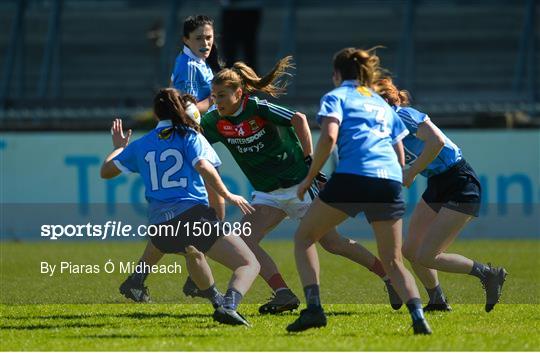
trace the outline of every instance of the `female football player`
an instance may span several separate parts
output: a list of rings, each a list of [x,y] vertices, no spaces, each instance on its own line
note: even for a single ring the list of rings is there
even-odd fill
[[[399,90],[394,84],[391,78],[384,78],[375,82],[374,88],[393,108],[410,133],[403,141],[407,163],[411,167],[404,171],[403,184],[409,188],[418,173],[428,178],[427,188],[424,192],[412,215],[406,240],[402,250],[404,255],[410,262],[415,272],[422,282],[428,293],[430,300],[424,311],[451,311],[450,307],[439,284],[437,270],[455,273],[469,274],[479,278],[486,292],[485,311],[491,311],[500,298],[502,288],[506,275],[506,270],[477,262],[458,254],[445,252],[472,217],[478,217],[481,197],[481,185],[475,172],[463,157],[460,148],[441,132],[430,119],[428,115],[409,106],[409,92]]]
[[[212,19],[205,15],[188,16],[183,23],[183,51],[177,56],[173,72],[171,76],[171,86],[180,91],[181,94],[188,94],[196,98],[194,104],[187,107],[188,115],[200,124],[201,113],[205,113],[212,104],[210,97],[210,90],[213,73],[220,70],[221,65],[214,39],[214,24]],[[148,302],[150,299],[147,288],[144,284],[149,275],[143,276],[129,276],[123,284],[124,292],[128,293],[127,297],[137,302]],[[207,185],[207,191],[210,207],[215,210],[219,219],[223,220],[225,216],[225,200]],[[157,264],[164,255],[149,242],[139,261],[150,265]],[[202,296],[189,279],[183,290],[187,296]],[[137,288],[140,295],[130,295],[131,291],[125,291],[129,287]]]
[[[208,297],[214,300],[216,307],[213,318],[220,322],[230,324],[249,324],[236,310],[238,305],[258,274],[260,267],[255,257],[240,237],[222,235],[215,211],[208,207],[208,199],[204,183],[209,185],[228,201],[237,206],[245,213],[249,213],[254,210],[243,197],[230,193],[221,180],[215,168],[221,164],[220,160],[205,138],[200,133],[200,126],[185,113],[188,103],[174,88],[161,89],[154,99],[154,113],[159,122],[156,128],[138,140],[130,143],[131,130],[124,136],[121,119],[116,119],[111,130],[113,138],[114,151],[107,156],[101,168],[101,176],[107,180],[123,173],[139,173],[143,179],[146,198],[149,204],[149,223],[170,231],[150,238],[150,243],[162,253],[173,253],[185,255],[188,269],[193,279]],[[210,269],[206,262],[204,254],[233,270],[233,274],[226,295],[221,299],[214,285]],[[191,236],[184,226],[193,222],[211,223],[210,233],[203,236]]]
[[[419,294],[413,277],[403,264],[401,252],[402,232],[402,218],[405,208],[401,193],[402,169],[404,154],[401,139],[409,132],[387,103],[369,88],[381,70],[379,66],[379,59],[373,52],[352,48],[345,48],[335,55],[333,61],[333,82],[336,88],[323,96],[317,119],[321,125],[321,133],[309,172],[297,189],[298,198],[302,200],[329,156],[334,146],[338,144],[339,161],[336,170],[318,197],[314,200],[295,233],[295,257],[305,294],[307,307],[294,322],[287,327],[288,332],[302,331],[314,327],[326,326],[327,321],[321,304],[319,292],[319,263],[316,244],[330,230],[350,217],[355,217],[359,212],[364,212],[375,233],[380,259],[396,291],[406,304],[411,315],[415,334],[430,334],[431,330],[424,317]]]
[[[255,190],[252,201],[256,212],[245,216],[243,220],[251,225],[251,235],[244,238],[261,264],[261,275],[273,291],[273,296],[269,302],[260,307],[260,313],[275,313],[296,309],[299,305],[299,301],[286,284],[275,263],[269,255],[259,244],[262,239],[286,217],[301,219],[318,191],[317,184],[310,184],[309,193],[311,198],[301,201],[296,196],[296,187],[307,174],[312,151],[311,135],[305,115],[255,97],[253,93],[260,92],[276,97],[285,92],[285,82],[280,81],[291,66],[292,57],[286,57],[278,62],[270,73],[260,78],[252,68],[241,62],[237,62],[229,69],[224,69],[217,73],[212,82],[212,98],[217,108],[203,116],[201,124],[205,135],[211,143],[221,142],[227,147]],[[364,266],[380,276],[386,282],[392,305],[399,305],[399,297],[390,284],[379,260],[366,249],[354,241],[340,236],[332,227],[321,240],[321,244],[327,251],[344,256]]]
[[[197,98],[197,109],[203,114],[207,111],[212,104],[210,96],[211,90],[211,81],[213,77],[213,72],[218,72],[221,68],[221,63],[214,40],[214,24],[212,19],[203,15],[197,15],[186,18],[183,25],[183,51],[177,56],[171,78],[171,86],[177,89],[182,93],[189,94]]]

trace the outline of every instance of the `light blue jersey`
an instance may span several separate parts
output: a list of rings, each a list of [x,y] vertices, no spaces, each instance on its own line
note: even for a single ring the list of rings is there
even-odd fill
[[[340,121],[338,141],[337,140],[339,161],[335,172],[353,174],[402,182],[402,170],[393,146],[408,134],[406,127],[387,103],[371,89],[361,86],[354,80],[345,80],[342,85],[323,96],[318,114],[318,120],[320,124],[323,117],[333,117]]]
[[[131,143],[117,156],[113,160],[118,169],[125,173],[140,173],[145,186],[145,195],[149,205],[149,224],[157,224],[167,221],[197,204],[208,204],[208,196],[202,178],[194,167],[199,160],[206,159],[216,167],[222,164],[216,153],[205,138],[194,130],[189,130],[183,138],[177,131],[166,138],[161,138],[158,133],[165,128],[172,126],[171,120],[164,120],[159,122],[156,128],[139,139]]]
[[[197,101],[201,101],[209,97],[211,92],[211,82],[213,78],[213,74],[209,65],[202,59],[198,57],[186,46],[184,46],[183,52],[177,56],[171,78],[172,86],[184,94],[190,94],[196,97]]]
[[[411,107],[404,107],[394,106],[393,108],[396,112],[411,134],[405,137],[403,141],[406,157],[406,163],[409,165],[415,162],[415,161],[424,149],[424,142],[416,136],[418,126],[424,122],[429,120],[429,116]],[[448,169],[453,165],[462,159],[462,153],[458,146],[455,144],[441,132],[444,137],[445,145],[439,154],[420,174],[426,177],[442,173]]]

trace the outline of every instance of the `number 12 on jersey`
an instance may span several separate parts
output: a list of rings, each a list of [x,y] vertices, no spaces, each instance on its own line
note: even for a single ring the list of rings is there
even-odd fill
[[[182,168],[184,162],[181,152],[175,149],[168,149],[161,152],[159,159],[160,162],[165,162],[168,158],[173,158],[175,162],[169,169],[165,170],[161,178],[161,188],[167,188],[180,187],[184,188],[187,187],[187,178],[183,177],[178,180],[170,180],[171,176],[177,172]],[[156,151],[149,151],[145,156],[145,161],[149,164],[151,184],[152,190],[155,191],[159,189],[158,176],[156,157]]]

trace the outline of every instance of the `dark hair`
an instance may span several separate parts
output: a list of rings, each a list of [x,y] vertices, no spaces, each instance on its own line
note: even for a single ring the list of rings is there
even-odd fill
[[[281,79],[289,74],[287,70],[295,67],[291,56],[287,56],[278,61],[272,70],[263,77],[259,77],[254,70],[243,62],[235,62],[231,69],[226,68],[217,73],[212,80],[212,84],[223,84],[233,89],[241,88],[248,93],[263,92],[273,97],[277,97],[286,93],[287,82]]]
[[[183,35],[185,38],[189,38],[189,35],[198,28],[205,25],[208,25],[214,28],[214,21],[209,17],[205,15],[196,15],[194,16],[190,16],[185,19],[183,25]],[[219,56],[218,50],[216,42],[216,38],[214,38],[214,42],[211,49],[210,54],[206,61],[214,73],[216,73],[221,70],[224,66],[223,62]]]
[[[366,50],[349,47],[350,48],[345,48],[335,54],[333,62],[334,69],[340,73],[342,80],[358,80],[362,86],[371,87],[374,81],[381,77],[381,74],[387,71],[380,67],[380,59],[374,52],[378,47],[374,47],[370,49]]]
[[[164,88],[159,90],[154,99],[154,113],[159,120],[172,120],[174,129],[165,132],[166,128],[160,135],[161,138],[169,138],[171,131],[178,131],[183,137],[189,128],[201,133],[201,127],[188,116],[185,110],[189,103],[196,103],[196,100],[191,95],[181,95],[175,88]]]

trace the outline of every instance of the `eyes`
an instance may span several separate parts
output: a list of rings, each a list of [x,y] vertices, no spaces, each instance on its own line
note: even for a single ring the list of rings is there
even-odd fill
[[[213,36],[211,35],[204,36],[202,35],[200,36],[196,36],[195,40],[196,39],[198,41],[202,41],[204,40],[209,41],[213,40]]]

